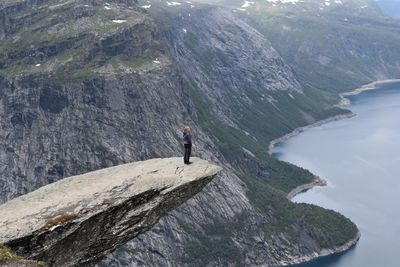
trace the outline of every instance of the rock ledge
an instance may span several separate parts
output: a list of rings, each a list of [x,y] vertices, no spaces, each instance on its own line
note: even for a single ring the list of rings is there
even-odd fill
[[[192,158],[193,163],[189,165],[184,165],[181,158],[167,158],[165,159],[155,159],[122,165],[67,178],[39,189],[26,195],[14,199],[0,206],[0,243],[4,243],[20,255],[32,259],[44,260],[49,266],[91,266],[107,254],[141,233],[148,230],[164,215],[198,192],[222,169],[198,158]]]

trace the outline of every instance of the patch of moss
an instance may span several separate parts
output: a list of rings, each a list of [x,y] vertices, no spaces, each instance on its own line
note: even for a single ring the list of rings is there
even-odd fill
[[[0,264],[2,260],[3,261],[16,261],[24,263],[29,263],[37,265],[39,267],[46,267],[46,265],[44,262],[40,261],[31,260],[27,260],[22,257],[18,256],[8,247],[4,245],[0,244]]]
[[[11,250],[11,249],[5,246],[0,244],[0,260],[13,259],[20,259],[20,257],[16,256]]]

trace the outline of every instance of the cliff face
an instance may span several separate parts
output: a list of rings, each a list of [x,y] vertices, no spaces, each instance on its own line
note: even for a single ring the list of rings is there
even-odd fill
[[[330,230],[322,230],[299,214],[318,211],[305,210],[286,201],[285,197],[264,184],[272,184],[283,191],[285,187],[275,173],[292,166],[274,166],[275,162],[264,155],[271,136],[278,135],[286,129],[316,118],[324,113],[325,109],[314,109],[314,103],[296,80],[294,74],[267,40],[255,30],[224,9],[188,3],[183,3],[177,7],[153,3],[149,13],[153,18],[168,42],[171,52],[184,81],[183,85],[193,102],[194,108],[192,112],[193,119],[208,135],[205,140],[202,133],[198,135],[201,146],[218,153],[218,159],[226,168],[225,172],[199,195],[161,221],[157,226],[107,257],[99,266],[145,265],[150,263],[156,266],[206,266],[256,264],[279,265],[302,261],[313,257],[303,255],[322,252],[319,242],[323,239],[334,239],[325,234]],[[254,189],[255,185],[243,178],[242,174],[259,176],[262,184],[260,192]],[[299,183],[306,181],[307,174],[294,172],[289,175],[300,178]],[[287,214],[296,209],[299,217],[287,220]],[[342,232],[355,238],[356,232],[353,227]],[[287,209],[286,215],[280,214],[280,209]],[[302,238],[292,238],[301,232]],[[328,217],[334,214],[323,213]],[[277,202],[285,203],[282,207]]]
[[[183,164],[181,158],[151,159],[150,160],[121,165],[67,178],[43,187],[26,195],[14,199],[0,206],[0,243],[5,244],[19,254],[27,258],[44,260],[49,266],[91,266],[108,253],[143,232],[148,230],[164,215],[197,193],[222,169],[197,158],[193,158],[191,166]]]
[[[383,15],[376,0],[358,0],[332,1],[306,0],[294,4],[287,2],[279,1],[275,3],[270,2],[263,5],[256,0],[256,4],[246,8],[245,12],[239,11],[249,22],[269,39],[287,63],[291,65],[304,85],[334,92],[351,90],[373,81],[399,77],[400,73],[400,49],[397,44],[400,40],[399,34],[400,25],[399,21]],[[236,9],[241,5],[237,2]]]
[[[204,191],[161,220],[154,228],[110,255],[100,266],[149,265],[186,266],[260,264],[276,265],[292,262],[306,254],[317,255],[325,248],[343,244],[356,235],[356,228],[351,222],[338,214],[315,207],[290,203],[285,196],[293,187],[311,180],[313,176],[306,171],[270,158],[267,152],[269,141],[297,127],[338,112],[328,106],[327,101],[317,92],[303,89],[290,69],[264,36],[226,10],[199,4],[182,3],[171,7],[167,2],[155,5],[147,12],[132,1],[64,1],[60,0],[22,1],[14,0],[1,7],[3,28],[0,45],[0,161],[0,195],[3,202],[65,177],[122,163],[155,157],[167,157],[181,154],[181,126],[188,123],[194,128],[195,154],[224,167],[221,175],[207,186]]]
[[[46,1],[40,4],[31,1],[32,5],[25,8],[5,9],[6,18],[13,26],[2,39],[2,50],[0,83],[1,135],[0,140],[2,165],[0,182],[1,202],[67,176],[130,161],[159,156],[170,156],[174,153],[171,147],[180,146],[175,134],[190,106],[190,101],[183,90],[176,72],[165,52],[158,42],[155,26],[145,14],[133,6],[119,5],[108,6],[98,0],[88,7],[82,1]],[[118,19],[128,18],[124,23],[112,22]]]

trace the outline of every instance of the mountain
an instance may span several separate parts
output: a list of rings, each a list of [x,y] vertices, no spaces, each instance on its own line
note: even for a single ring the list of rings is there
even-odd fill
[[[181,2],[138,3],[134,1],[68,0],[7,0],[0,4],[0,126],[0,158],[3,163],[0,169],[1,203],[68,176],[128,162],[157,157],[169,157],[181,154],[181,125],[191,124],[194,129],[195,155],[224,167],[220,176],[208,185],[205,190],[163,219],[150,231],[138,237],[106,258],[99,266],[153,265],[188,266],[221,265],[280,265],[299,262],[346,249],[358,239],[358,230],[352,222],[338,213],[312,205],[291,203],[286,197],[292,189],[316,179],[308,171],[272,158],[267,152],[270,141],[300,127],[328,117],[348,113],[332,106],[338,97],[315,86],[308,86],[277,51],[273,42],[238,15],[226,9],[205,4]]]
[[[400,49],[398,45],[400,36],[400,22],[383,14],[376,2],[369,0],[319,0],[289,1],[272,0],[268,1],[256,1],[252,4],[245,5],[241,2],[225,2],[229,7],[246,19],[248,23],[257,29],[269,39],[274,47],[284,59],[294,70],[300,82],[304,85],[330,92],[347,91],[373,81],[399,77],[400,70]]]

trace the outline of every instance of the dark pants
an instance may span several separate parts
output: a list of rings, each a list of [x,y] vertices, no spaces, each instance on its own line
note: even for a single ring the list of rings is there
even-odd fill
[[[184,163],[189,163],[191,152],[192,144],[184,144],[185,151],[184,154]]]

